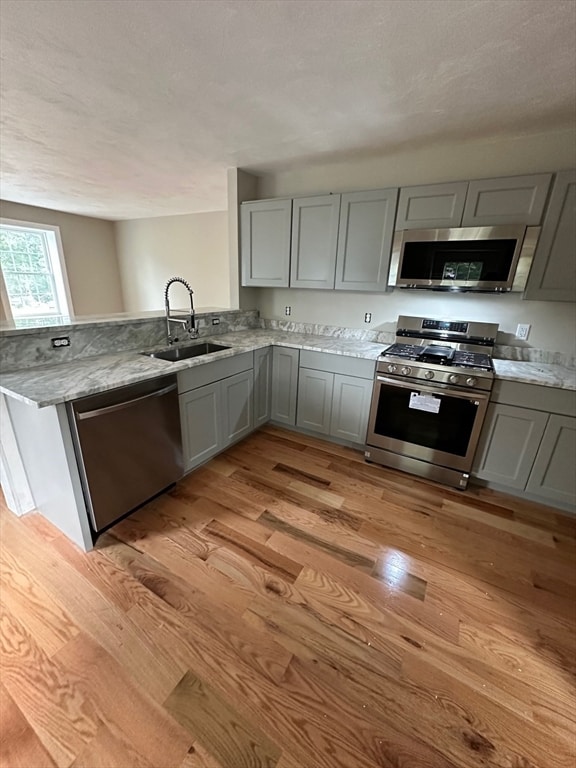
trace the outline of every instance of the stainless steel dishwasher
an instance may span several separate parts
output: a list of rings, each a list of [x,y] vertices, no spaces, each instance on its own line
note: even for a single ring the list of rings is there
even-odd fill
[[[84,494],[94,531],[100,531],[180,479],[183,474],[182,446],[176,375],[108,391],[104,393],[76,400],[67,405]]]

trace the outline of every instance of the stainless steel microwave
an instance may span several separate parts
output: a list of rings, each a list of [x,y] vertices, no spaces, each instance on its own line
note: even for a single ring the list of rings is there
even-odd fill
[[[405,288],[446,291],[467,291],[490,292],[524,291],[541,227],[527,227],[520,224],[488,227],[469,227],[438,229],[397,231],[394,238],[389,282],[390,286]]]

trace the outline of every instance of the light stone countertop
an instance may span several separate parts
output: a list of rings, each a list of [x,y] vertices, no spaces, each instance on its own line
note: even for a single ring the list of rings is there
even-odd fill
[[[255,350],[271,345],[282,346],[372,360],[376,360],[388,344],[350,340],[333,337],[272,330],[249,330],[199,339],[229,346],[227,350],[174,363],[145,356],[136,351],[130,351],[82,359],[57,365],[42,366],[1,374],[0,392],[37,407],[53,405],[146,380],[171,374],[241,353]],[[497,378],[576,391],[576,371],[558,365],[504,360],[494,360]]]
[[[268,330],[249,330],[239,332],[203,337],[198,342],[210,341],[231,347],[227,350],[177,362],[170,362],[142,355],[137,350],[80,359],[73,362],[31,368],[2,374],[0,378],[0,392],[33,406],[42,407],[57,404],[157,377],[168,375],[244,352],[252,351],[272,345],[288,347],[375,360],[388,345],[354,340],[345,340],[333,337]]]
[[[525,362],[510,360],[493,359],[494,366],[497,379],[576,391],[576,370],[559,365],[534,362]]]

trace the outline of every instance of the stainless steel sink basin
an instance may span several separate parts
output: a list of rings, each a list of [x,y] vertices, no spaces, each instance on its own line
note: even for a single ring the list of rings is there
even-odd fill
[[[212,343],[201,343],[192,345],[180,347],[174,347],[169,349],[156,352],[146,352],[140,353],[148,356],[168,361],[175,362],[195,357],[209,354],[228,349],[230,347]]]

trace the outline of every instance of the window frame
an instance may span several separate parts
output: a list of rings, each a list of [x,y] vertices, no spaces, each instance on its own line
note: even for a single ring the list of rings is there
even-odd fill
[[[62,242],[59,226],[0,217],[0,227],[4,227],[22,230],[41,230],[52,236],[47,238],[48,254],[51,266],[53,282],[56,290],[58,302],[64,299],[66,305],[65,310],[54,314],[54,317],[67,316],[73,316],[74,312]],[[14,318],[2,271],[0,267],[0,294],[6,320],[34,319],[35,315],[18,316]],[[50,317],[45,314],[37,317]]]

